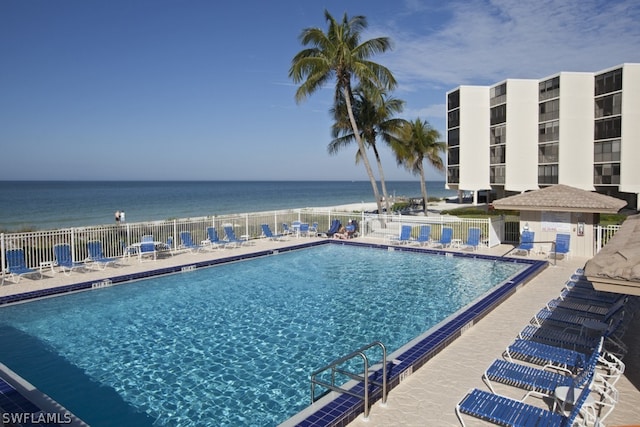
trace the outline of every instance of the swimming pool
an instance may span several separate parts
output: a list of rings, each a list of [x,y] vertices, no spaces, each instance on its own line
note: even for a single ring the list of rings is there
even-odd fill
[[[0,339],[11,344],[0,356],[2,362],[92,425],[276,425],[309,404],[309,374],[317,368],[372,341],[381,340],[391,352],[524,268],[522,264],[508,263],[334,245],[325,245],[308,249],[128,284],[0,309]]]

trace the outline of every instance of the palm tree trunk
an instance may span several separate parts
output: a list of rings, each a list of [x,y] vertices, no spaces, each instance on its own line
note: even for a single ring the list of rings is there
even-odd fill
[[[428,202],[426,185],[423,167],[422,168],[422,164],[420,164],[419,168],[421,191],[423,199],[423,211],[426,216],[428,212],[427,210],[427,206]]]
[[[377,184],[371,165],[366,154],[366,150],[359,131],[354,115],[351,102],[351,89],[347,86],[342,89],[342,90],[353,132],[361,154],[363,162],[371,183],[379,214],[382,214],[382,206]]]
[[[373,148],[374,154],[377,162],[377,166],[379,171],[379,177],[381,185],[382,193],[385,200],[385,207],[387,215],[390,211],[389,199],[384,176],[382,163],[376,146],[375,144],[370,144]]]

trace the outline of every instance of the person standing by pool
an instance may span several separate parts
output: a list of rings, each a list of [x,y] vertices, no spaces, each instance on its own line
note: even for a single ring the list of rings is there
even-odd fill
[[[116,224],[119,224],[120,222],[121,217],[121,213],[118,209],[115,213],[115,220]]]

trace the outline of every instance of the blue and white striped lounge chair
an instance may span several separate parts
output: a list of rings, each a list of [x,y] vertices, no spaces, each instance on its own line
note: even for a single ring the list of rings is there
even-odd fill
[[[391,244],[407,244],[411,242],[411,235],[412,227],[409,225],[402,225],[401,227],[399,236],[395,237],[395,236],[390,237],[389,242]]]
[[[549,254],[549,258],[557,259],[559,254],[564,258],[569,258],[570,248],[570,234],[563,234],[561,233],[556,235],[555,244],[553,250]]]
[[[227,225],[223,227],[225,234],[225,241],[227,246],[231,245],[236,247],[241,246],[246,243],[247,243],[247,241],[239,239],[236,236],[232,225]]]
[[[481,232],[480,228],[473,227],[468,229],[468,233],[466,242],[461,246],[462,249],[466,248],[470,248],[475,251],[477,250],[480,244]]]
[[[513,250],[516,253],[526,252],[528,256],[534,247],[535,232],[526,230],[521,233],[521,241],[518,247]]]
[[[556,309],[567,310],[604,316],[613,305],[607,302],[583,300],[579,299],[573,299],[569,297],[564,299],[556,298],[550,301],[546,304],[546,308],[551,311]],[[624,301],[628,298],[626,295],[621,295],[619,299]]]
[[[511,362],[518,360],[542,366],[548,365],[555,366],[574,372],[580,367],[584,366],[587,358],[586,354],[582,352],[530,340],[517,338],[514,342],[507,347],[504,353],[505,358]]]
[[[200,245],[193,242],[192,236],[190,231],[181,231],[180,234],[180,240],[181,242],[180,249],[184,249],[193,252],[197,252],[205,249],[203,245]]]
[[[84,270],[86,266],[82,263],[74,262],[72,257],[70,245],[66,244],[58,244],[54,246],[54,257],[56,265],[65,275],[69,275],[75,270]]]
[[[587,321],[598,321],[604,323],[609,323],[615,315],[622,315],[626,299],[621,298],[602,314],[569,310],[558,308],[551,310],[546,307],[542,308],[532,319],[532,323],[541,326],[545,322],[550,322],[579,327]]]
[[[582,387],[570,413],[566,415],[548,410],[500,395],[477,389],[472,389],[456,406],[456,413],[463,427],[466,425],[462,417],[463,413],[498,425],[518,427],[543,426],[572,427],[588,397],[590,393],[590,386],[593,380],[593,374],[587,380],[584,387]]]
[[[430,245],[431,241],[431,226],[429,225],[421,225],[419,230],[419,234],[418,236],[413,242],[421,246],[426,246]]]
[[[220,239],[216,229],[215,227],[208,227],[207,230],[208,240],[206,241],[206,245],[209,245],[211,248],[216,249],[222,249],[226,247],[226,243]]]
[[[10,249],[6,251],[6,260],[7,262],[6,267],[8,274],[9,280],[13,281],[18,284],[22,276],[27,276],[38,275],[42,278],[42,274],[37,270],[27,267],[25,257],[24,250],[20,248],[21,249]]]
[[[86,262],[92,265],[101,269],[105,269],[109,265],[116,265],[118,259],[104,256],[102,245],[100,241],[88,241],[87,246],[88,256]]]
[[[497,382],[529,391],[521,400],[525,400],[529,395],[537,395],[541,397],[552,397],[556,388],[562,386],[584,387],[587,380],[593,377],[602,348],[602,338],[599,345],[591,354],[585,365],[581,366],[578,373],[573,377],[572,372],[555,366],[550,370],[500,359],[493,362],[483,374],[483,380],[494,394],[496,392],[491,382]]]
[[[440,239],[432,244],[433,247],[442,247],[443,249],[451,245],[452,240],[453,236],[453,229],[450,227],[443,227],[442,230]]]
[[[275,241],[284,240],[288,237],[287,236],[282,234],[274,234],[271,230],[268,224],[261,224],[262,231],[264,236],[269,240]]]
[[[155,244],[153,241],[143,241],[140,245],[138,252],[138,256],[139,262],[142,262],[144,258],[151,258],[155,261],[157,258],[157,254]]]

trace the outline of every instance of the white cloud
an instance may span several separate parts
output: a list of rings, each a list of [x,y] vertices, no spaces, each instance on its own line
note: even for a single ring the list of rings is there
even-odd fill
[[[540,0],[536,1],[518,0],[463,0],[444,3],[436,7],[435,12],[417,0],[410,0],[404,5],[413,12],[410,18],[394,17],[383,27],[372,28],[372,33],[389,36],[394,42],[395,50],[384,56],[384,64],[389,67],[400,82],[403,90],[413,91],[443,87],[449,89],[462,84],[492,84],[508,78],[542,78],[561,71],[597,71],[626,62],[640,62],[640,26],[636,25],[640,17],[640,3],[635,0],[621,1],[581,0]],[[432,20],[433,14],[447,20],[438,22]],[[403,25],[403,19],[410,19],[410,25]]]

